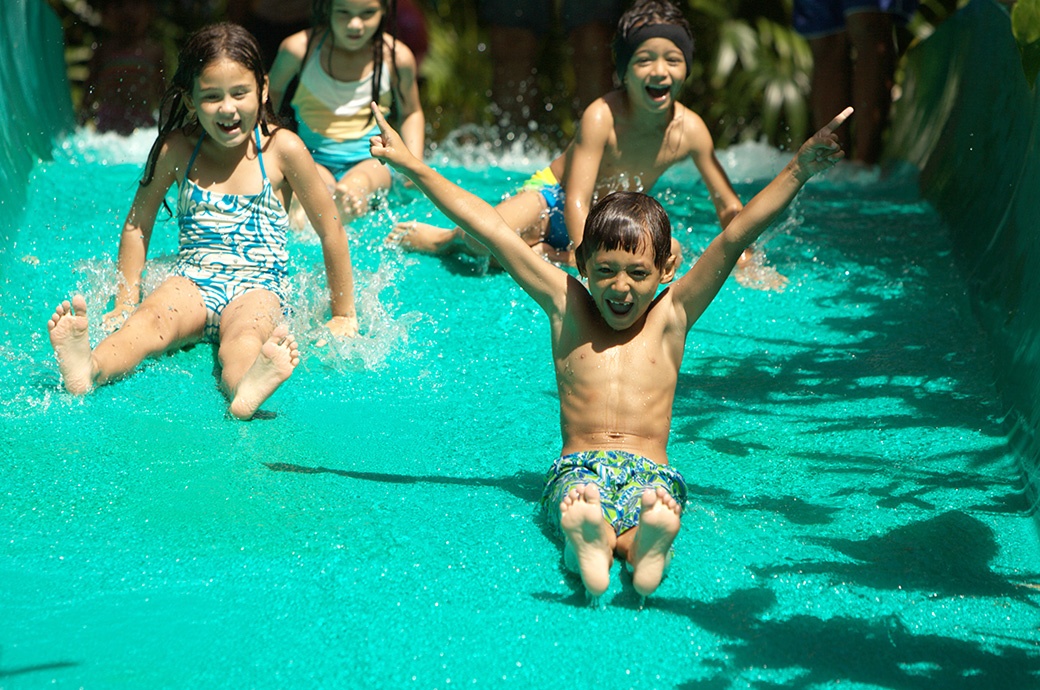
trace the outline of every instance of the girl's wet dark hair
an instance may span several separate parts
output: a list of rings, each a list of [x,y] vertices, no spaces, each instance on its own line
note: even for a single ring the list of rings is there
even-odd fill
[[[256,81],[261,104],[258,121],[264,135],[270,135],[268,124],[274,117],[269,103],[262,100],[263,86],[265,82],[265,69],[259,46],[252,34],[245,29],[233,23],[218,23],[201,28],[189,36],[179,54],[177,69],[173,76],[171,84],[162,97],[159,110],[158,136],[149,153],[141,185],[147,185],[152,181],[159,153],[168,135],[179,129],[191,131],[199,127],[197,120],[188,109],[185,97],[191,93],[196,81],[204,69],[213,62],[225,58],[240,64],[252,73]]]
[[[668,0],[637,0],[619,19],[613,43],[613,48],[615,67],[619,78],[622,82],[637,45],[633,45],[633,35],[641,28],[653,25],[666,25],[673,26],[680,30],[672,38],[683,50],[687,60],[687,70],[689,74],[689,62],[692,58],[693,46],[692,30],[681,9]]]
[[[383,35],[388,34],[395,38],[391,41],[390,56],[390,66],[397,77],[396,56],[396,0],[379,0],[383,11],[383,15],[376,31],[371,40],[373,65],[371,102],[379,103],[379,92],[384,60]],[[331,25],[332,0],[313,0],[312,9],[312,21],[314,28],[309,38],[305,55],[309,56],[315,40],[324,35],[334,44],[335,38]],[[329,63],[325,68],[326,74],[333,75],[331,63],[332,51],[329,51]],[[369,124],[374,124],[374,115],[369,114]]]
[[[583,239],[575,251],[575,260],[580,273],[585,276],[586,265],[592,254],[600,249],[636,252],[649,244],[653,252],[655,267],[662,271],[671,253],[671,227],[669,218],[661,205],[650,196],[636,192],[619,191],[612,193],[600,200],[592,207],[586,220]]]

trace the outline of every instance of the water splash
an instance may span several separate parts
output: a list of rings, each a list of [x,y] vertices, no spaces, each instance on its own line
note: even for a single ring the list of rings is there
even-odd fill
[[[288,301],[294,307],[289,320],[290,328],[300,342],[306,346],[304,356],[313,356],[326,366],[338,371],[346,371],[358,369],[373,370],[381,368],[393,354],[409,353],[409,329],[423,318],[417,311],[394,316],[386,297],[392,298],[396,293],[393,288],[405,263],[383,259],[375,272],[354,271],[357,308],[360,332],[356,338],[337,338],[331,336],[325,326],[328,316],[328,290],[323,270],[301,271],[294,275]]]

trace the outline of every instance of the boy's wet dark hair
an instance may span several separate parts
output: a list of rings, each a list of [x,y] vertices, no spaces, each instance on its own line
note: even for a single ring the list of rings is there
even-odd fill
[[[689,76],[693,51],[692,30],[681,10],[669,0],[637,0],[619,19],[613,43],[613,49],[615,68],[619,79],[622,83],[632,57],[640,44],[651,35],[642,35],[647,27],[659,27],[657,34],[669,39],[683,51]]]
[[[619,191],[610,194],[596,203],[592,208],[586,220],[583,239],[575,250],[575,260],[580,273],[586,275],[586,265],[592,254],[600,249],[636,252],[649,245],[653,253],[655,268],[663,270],[671,253],[671,230],[670,221],[662,206],[650,196],[636,192]]]
[[[261,99],[266,75],[259,45],[253,35],[241,26],[226,22],[205,26],[189,36],[178,56],[178,66],[171,83],[161,99],[159,110],[158,136],[149,153],[141,183],[143,187],[151,182],[162,145],[169,134],[178,129],[198,125],[188,109],[185,97],[191,93],[201,72],[212,62],[225,58],[241,65],[252,73],[256,81],[260,103],[258,122],[264,135],[269,135],[268,122],[274,117],[269,103]]]

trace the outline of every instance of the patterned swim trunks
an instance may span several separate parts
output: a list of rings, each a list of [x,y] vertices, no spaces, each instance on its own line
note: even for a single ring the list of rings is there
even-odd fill
[[[687,500],[687,488],[681,473],[668,465],[662,465],[637,454],[615,450],[599,450],[568,454],[557,459],[547,474],[541,502],[549,517],[550,523],[557,534],[561,534],[559,505],[572,488],[586,484],[594,484],[599,488],[605,518],[619,535],[638,523],[643,491],[661,486],[684,508]]]

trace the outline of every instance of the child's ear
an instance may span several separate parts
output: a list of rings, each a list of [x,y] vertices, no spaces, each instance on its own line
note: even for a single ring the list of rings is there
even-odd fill
[[[196,109],[191,96],[190,92],[182,92],[181,97],[189,116],[196,117]]]
[[[671,282],[674,280],[678,266],[681,260],[681,258],[672,252],[667,259],[661,273],[660,283],[663,285]]]
[[[263,84],[261,90],[261,105],[267,103],[269,95],[269,78],[265,74]]]

